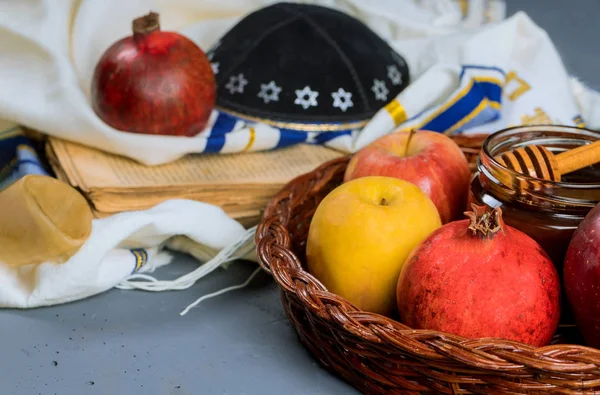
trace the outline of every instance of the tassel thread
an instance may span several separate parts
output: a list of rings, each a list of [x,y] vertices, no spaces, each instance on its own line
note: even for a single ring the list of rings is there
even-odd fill
[[[159,280],[154,277],[147,274],[137,273],[130,276],[125,280],[116,285],[116,288],[124,290],[141,290],[153,292],[159,292],[177,290],[183,290],[191,287],[200,279],[227,263],[244,258],[255,248],[254,241],[256,226],[247,230],[245,234],[237,241],[229,246],[221,250],[216,256],[193,271],[173,280]],[[203,301],[223,294],[227,292],[243,288],[247,286],[260,271],[259,266],[249,277],[244,283],[228,287],[213,293],[205,295],[201,297],[186,307],[179,315],[183,316],[192,308],[196,306]]]

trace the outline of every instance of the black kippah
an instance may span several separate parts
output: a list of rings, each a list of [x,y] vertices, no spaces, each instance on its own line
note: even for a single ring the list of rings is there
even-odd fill
[[[404,89],[409,84],[409,71],[405,60],[366,25],[349,15],[327,7],[292,3],[278,3],[253,12],[241,20],[218,41],[208,53],[218,84],[217,109],[240,117],[285,127],[285,123],[328,124],[364,124],[380,109]]]

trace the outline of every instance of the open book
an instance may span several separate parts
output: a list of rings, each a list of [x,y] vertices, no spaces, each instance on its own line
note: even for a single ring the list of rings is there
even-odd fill
[[[220,206],[226,213],[246,226],[252,226],[258,222],[262,211],[270,198],[280,190],[282,186],[293,178],[309,171],[329,160],[339,157],[344,154],[322,146],[303,144],[272,151],[235,154],[204,154],[190,155],[168,164],[156,166],[145,166],[130,159],[49,136],[46,146],[48,160],[57,177],[79,189],[89,201],[96,216],[100,217],[124,211],[147,209],[167,199],[180,198],[196,200]]]

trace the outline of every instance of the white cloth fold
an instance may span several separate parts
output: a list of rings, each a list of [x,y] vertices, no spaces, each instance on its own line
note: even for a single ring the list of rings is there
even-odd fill
[[[145,211],[121,213],[105,219],[93,221],[92,232],[88,240],[77,253],[64,263],[46,262],[13,268],[0,264],[0,306],[9,307],[28,308],[63,303],[84,298],[108,290],[133,275],[152,272],[157,268],[170,262],[171,255],[162,248],[174,236],[186,236],[194,245],[203,246],[210,251],[222,251],[242,238],[248,233],[240,224],[227,216],[220,208],[203,203],[184,200],[170,200]],[[223,258],[212,263],[219,267],[227,258]],[[252,254],[238,256],[238,258],[252,259]],[[210,253],[204,258],[213,258]]]

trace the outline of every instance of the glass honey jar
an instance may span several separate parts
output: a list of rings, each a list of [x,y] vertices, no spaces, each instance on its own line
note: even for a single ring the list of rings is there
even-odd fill
[[[489,135],[483,143],[477,162],[477,169],[471,181],[469,202],[492,207],[501,207],[505,223],[522,231],[537,241],[552,259],[561,277],[564,258],[572,235],[585,216],[600,200],[600,164],[593,165],[569,174],[563,175],[560,182],[542,180],[517,173],[502,165],[493,158],[505,152],[529,145],[542,145],[555,154],[593,142],[600,139],[600,133],[592,130],[566,126],[538,125],[507,128]]]

